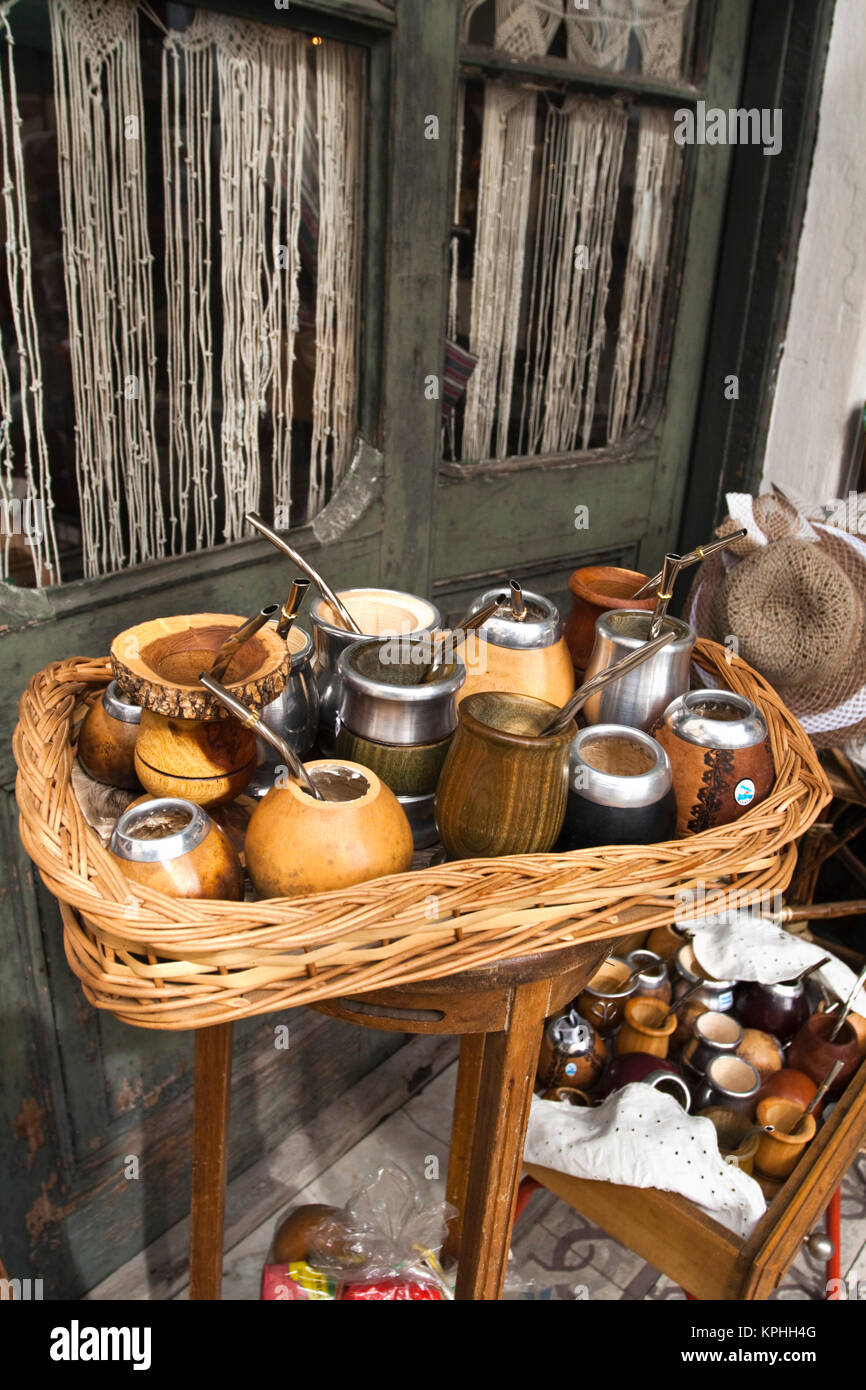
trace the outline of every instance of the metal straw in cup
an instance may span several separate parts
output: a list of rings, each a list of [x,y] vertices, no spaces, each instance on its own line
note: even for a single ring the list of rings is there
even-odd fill
[[[293,581],[288,597],[280,612],[280,618],[277,624],[277,635],[283,640],[287,639],[311,581],[304,577],[296,577]]]
[[[541,730],[539,736],[555,735],[565,729],[587,700],[609,683],[642,664],[675,639],[677,635],[676,630],[671,630],[646,643],[599,673],[579,688],[561,708],[546,727]]]
[[[217,680],[221,680],[238,650],[262,627],[276,615],[279,610],[277,604],[271,604],[260,610],[260,612],[236,629],[234,633],[224,641],[218,650],[213,661],[210,674]]]
[[[276,532],[264,522],[260,515],[251,512],[246,514],[245,519],[275,546],[291,558],[298,568],[302,570],[317,587],[337,615],[343,626],[358,635],[363,635],[359,626],[343,603],[315,568],[307,561]]]
[[[746,528],[742,528],[719,540],[697,547],[680,558],[679,570],[684,569],[700,561],[705,560],[747,534]],[[662,584],[663,574],[663,569],[650,579],[631,597],[636,600],[643,597]]]
[[[288,769],[294,780],[310,795],[318,800],[330,800],[315,785],[303,764],[294,752],[282,738],[262,722],[258,712],[251,710],[242,702],[234,697],[228,690],[212,677],[202,671],[199,677],[201,684],[213,694],[231,713],[235,715],[243,726],[252,729],[256,735],[269,743],[284,759]]]
[[[507,595],[501,594],[474,614],[462,619],[450,632],[449,636],[443,639],[438,651],[418,684],[426,684],[436,680],[446,664],[445,655],[449,643],[456,645],[463,640],[469,632],[478,628],[506,601]]]
[[[651,641],[659,635],[668,606],[673,596],[673,589],[682,561],[680,556],[674,553],[668,553],[665,557],[661,580],[656,595],[655,605],[650,623],[648,636]]]
[[[511,608],[513,619],[520,622],[525,620],[526,614],[526,606],[521,584],[517,580],[513,579],[509,581],[511,594]]]
[[[790,1132],[792,1136],[798,1135],[804,1126],[808,1116],[813,1113],[829,1088],[833,1083],[845,1064],[840,1060],[834,1062],[812,1098],[794,1129]]]
[[[829,1042],[834,1042],[852,1008],[854,1000],[866,981],[866,967],[863,968],[840,1012],[829,1038]]]

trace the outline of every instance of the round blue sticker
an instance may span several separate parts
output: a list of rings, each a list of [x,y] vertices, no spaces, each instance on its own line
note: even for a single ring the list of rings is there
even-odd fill
[[[738,805],[743,806],[749,805],[753,799],[755,794],[755,785],[753,781],[749,779],[744,779],[737,784],[734,790],[734,798]]]

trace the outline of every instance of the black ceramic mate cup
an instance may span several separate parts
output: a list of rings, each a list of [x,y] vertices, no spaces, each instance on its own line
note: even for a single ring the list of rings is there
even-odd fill
[[[652,843],[668,839],[673,833],[676,819],[676,802],[672,787],[671,768],[666,754],[657,742],[642,731],[626,726],[608,724],[590,726],[580,731],[572,744],[569,763],[569,787],[565,821],[556,849],[567,850],[609,844]]]

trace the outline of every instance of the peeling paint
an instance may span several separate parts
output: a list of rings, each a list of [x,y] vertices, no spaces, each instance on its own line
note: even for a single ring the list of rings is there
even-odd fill
[[[49,1179],[41,1184],[41,1191],[39,1195],[26,1213],[25,1222],[31,1244],[31,1257],[36,1258],[39,1248],[52,1250],[59,1248],[61,1241],[61,1224],[73,1211],[74,1204],[59,1206],[53,1200],[49,1191],[57,1185],[57,1174],[52,1174]]]
[[[13,1127],[16,1139],[27,1139],[29,1152],[28,1169],[32,1169],[37,1152],[46,1143],[42,1125],[44,1110],[32,1096],[24,1099],[13,1122]]]

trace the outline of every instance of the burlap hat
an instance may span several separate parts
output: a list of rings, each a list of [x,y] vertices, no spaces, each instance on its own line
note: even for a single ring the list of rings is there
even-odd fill
[[[810,521],[778,492],[755,498],[747,494],[728,494],[729,517],[716,533],[720,536],[745,526],[748,534],[700,566],[688,597],[685,615],[701,636],[723,643],[736,639],[736,651],[769,680],[818,747],[831,747],[866,733],[866,544],[862,538],[838,527]]]

